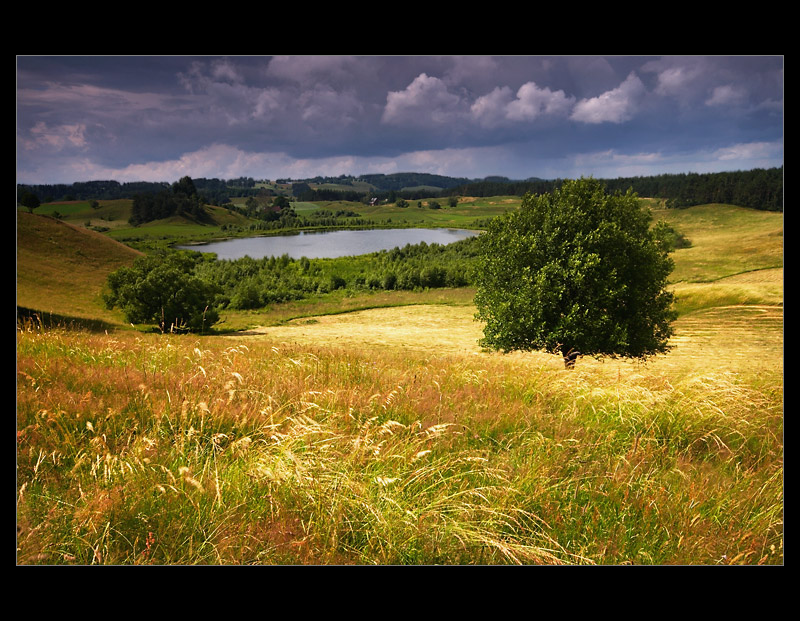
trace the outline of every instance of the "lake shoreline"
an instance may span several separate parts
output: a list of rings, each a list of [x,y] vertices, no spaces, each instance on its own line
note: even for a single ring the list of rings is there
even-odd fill
[[[414,224],[394,223],[390,221],[385,224],[357,225],[349,226],[308,226],[292,228],[239,231],[238,233],[223,235],[217,235],[203,239],[189,239],[180,241],[180,247],[202,245],[224,241],[257,237],[275,237],[288,236],[308,232],[362,231],[369,230],[396,230],[403,229],[426,230],[452,230],[469,231],[479,234],[485,230],[485,226],[470,228],[468,224],[457,226],[442,226],[431,223],[418,223]],[[177,244],[172,247],[178,248]]]
[[[219,260],[235,260],[247,256],[256,259],[287,254],[294,259],[336,258],[350,256],[358,256],[395,248],[422,243],[445,245],[478,235],[480,231],[447,227],[393,227],[387,228],[305,229],[266,235],[252,235],[245,237],[231,237],[209,242],[186,242],[172,247],[177,249],[216,254]]]

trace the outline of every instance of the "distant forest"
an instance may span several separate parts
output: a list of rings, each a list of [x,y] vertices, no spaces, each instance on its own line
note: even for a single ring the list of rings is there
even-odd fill
[[[656,176],[609,179],[603,180],[609,191],[625,191],[630,188],[641,197],[666,199],[667,208],[681,208],[710,203],[723,203],[764,210],[783,211],[783,167],[745,171],[699,174],[695,173],[679,174],[665,174]],[[441,195],[453,195],[472,196],[523,195],[527,193],[541,194],[550,192],[562,184],[563,179],[514,182],[494,182],[484,181],[472,183],[443,191]]]
[[[65,201],[132,199],[140,195],[156,195],[171,189],[174,184],[163,182],[130,182],[122,183],[111,180],[79,182],[71,184],[54,184],[32,185],[18,184],[17,188],[18,196],[27,191],[37,196],[42,203]],[[254,179],[245,177],[226,180],[221,179],[193,178],[192,182],[202,200],[207,204],[220,205],[230,202],[230,197],[254,196],[259,192]]]
[[[724,203],[770,211],[783,211],[783,167],[768,169],[703,174],[695,173],[667,174],[655,176],[603,179],[609,191],[633,189],[639,196],[665,199],[667,207],[680,208],[709,203]],[[335,200],[367,201],[371,198],[393,202],[401,198],[408,200],[440,196],[474,196],[523,195],[527,193],[547,193],[560,186],[564,179],[547,180],[532,178],[521,182],[501,177],[487,177],[481,180],[473,180],[421,173],[397,173],[388,175],[378,174],[353,177],[324,178],[325,182],[348,186],[357,181],[370,184],[374,189],[366,191],[312,188],[311,184],[319,183],[322,178],[290,181],[295,199],[310,201]],[[149,194],[155,195],[171,189],[170,183],[98,181],[68,184],[42,185],[17,185],[18,196],[30,191],[43,203],[59,200],[111,200]],[[223,205],[230,202],[231,197],[255,196],[261,191],[253,178],[241,177],[229,180],[198,178],[192,180],[201,201],[208,204]]]
[[[129,222],[135,226],[147,222],[170,217],[174,215],[183,216],[199,222],[207,221],[208,215],[203,206],[204,201],[199,195],[195,185],[191,178],[187,176],[175,183],[168,189],[164,188],[155,193],[139,193],[134,196],[131,214]]]

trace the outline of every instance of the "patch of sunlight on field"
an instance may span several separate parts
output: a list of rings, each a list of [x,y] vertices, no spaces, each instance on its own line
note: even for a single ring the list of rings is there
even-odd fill
[[[755,284],[781,286],[782,289],[784,278],[784,268],[765,269],[742,273],[722,279],[718,282],[733,284]]]
[[[389,348],[415,352],[480,355],[482,351],[478,344],[482,334],[482,325],[474,319],[475,308],[471,306],[456,306],[419,305],[368,310],[296,320],[283,326],[258,328],[241,334],[254,338],[267,337],[271,340],[293,344],[359,348],[364,349]],[[671,342],[673,348],[668,354],[655,357],[645,364],[651,371],[694,372],[728,371],[733,372],[783,371],[783,309],[778,306],[730,306],[699,311],[680,318],[675,324],[675,334]],[[639,362],[613,359],[597,360],[587,357],[581,359],[580,368],[614,371],[642,366]],[[562,367],[559,356],[533,352],[511,354],[508,358]]]
[[[445,353],[464,353],[481,351],[476,342],[482,337],[482,326],[474,318],[475,306],[414,305],[408,306],[372,309],[347,313],[294,320],[282,326],[257,328],[240,334],[247,335],[266,335],[276,340],[299,344],[368,347],[381,346],[420,351],[433,351]]]
[[[697,311],[714,307],[745,306],[782,306],[784,297],[783,276],[783,267],[773,269],[757,270],[726,277],[709,283],[679,283],[669,287],[677,296],[676,307],[682,316]]]
[[[783,369],[783,308],[774,306],[733,306],[709,309],[683,317],[676,322],[676,334],[672,341],[675,350],[663,358],[665,363],[670,364],[670,359],[699,366],[705,365],[709,370],[722,368],[741,369]]]
[[[702,375],[724,373],[735,373],[760,374],[766,372],[783,372],[783,308],[778,306],[729,306],[698,311],[679,318],[674,324],[675,333],[670,342],[671,352],[652,358],[645,363],[623,359],[607,359],[603,360],[583,359],[579,362],[582,369],[604,369],[613,373],[646,371],[659,374],[676,375]]]

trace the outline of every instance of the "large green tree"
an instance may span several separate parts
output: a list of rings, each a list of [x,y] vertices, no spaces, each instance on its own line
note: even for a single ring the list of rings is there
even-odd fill
[[[480,253],[476,294],[477,318],[485,322],[483,346],[503,351],[524,350],[560,351],[569,369],[578,355],[644,358],[667,351],[675,315],[672,309],[673,295],[665,289],[673,265],[667,244],[650,228],[651,216],[632,191],[610,194],[600,181],[584,178],[567,182],[551,193],[525,196],[519,209],[494,219],[480,239]]]
[[[204,260],[189,253],[172,251],[164,254],[149,255],[137,258],[133,266],[120,268],[109,275],[104,297],[107,308],[120,307],[130,323],[155,324],[164,332],[186,331],[199,332],[210,327],[220,319],[214,303],[217,287],[195,275],[197,261]]]

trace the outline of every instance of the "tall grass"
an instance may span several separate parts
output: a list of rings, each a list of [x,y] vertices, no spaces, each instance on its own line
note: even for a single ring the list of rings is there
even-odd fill
[[[769,369],[757,376],[696,369],[662,372],[655,366],[585,364],[568,373],[544,356],[452,355],[289,345],[235,338],[121,334],[104,335],[48,329],[29,323],[17,329],[18,562],[24,564],[772,564],[783,563],[782,377]]]

